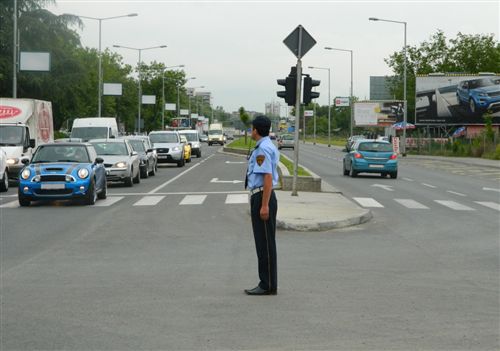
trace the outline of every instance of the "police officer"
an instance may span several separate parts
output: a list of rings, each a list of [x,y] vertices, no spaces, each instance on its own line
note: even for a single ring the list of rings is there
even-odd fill
[[[278,185],[278,178],[277,167],[279,160],[279,153],[269,137],[271,122],[267,116],[257,116],[252,122],[252,132],[251,136],[256,142],[256,146],[249,158],[245,185],[250,191],[251,218],[258,260],[259,283],[255,288],[244,290],[247,295],[277,295],[277,266],[276,243],[275,237],[276,231],[277,199],[273,189]]]

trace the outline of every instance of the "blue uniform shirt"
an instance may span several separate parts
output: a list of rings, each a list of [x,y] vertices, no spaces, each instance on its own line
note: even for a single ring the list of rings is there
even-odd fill
[[[247,172],[248,182],[248,187],[250,190],[264,186],[264,174],[272,174],[273,184],[273,188],[278,185],[279,177],[277,170],[279,159],[279,152],[268,136],[262,138],[257,142],[255,150],[252,153],[249,159]]]

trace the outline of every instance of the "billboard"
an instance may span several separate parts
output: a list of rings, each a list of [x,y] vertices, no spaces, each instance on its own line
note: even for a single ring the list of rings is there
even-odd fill
[[[176,111],[176,104],[174,103],[165,103],[165,110],[168,111]]]
[[[395,123],[403,121],[404,115],[404,102],[395,100],[393,101],[367,101],[354,103],[354,121],[356,126],[369,126],[384,127],[391,126]]]
[[[154,95],[142,95],[142,104],[153,104],[153,106],[156,102],[156,96]]]
[[[103,95],[116,96],[121,96],[122,94],[122,84],[120,83],[104,83],[103,86]]]
[[[50,52],[20,52],[20,65],[19,67],[20,71],[50,71],[50,66],[51,62],[50,57]]]
[[[452,74],[446,75],[417,76],[416,80],[415,119],[416,124],[425,125],[435,124],[440,125],[461,125],[484,124],[483,114],[489,110],[493,113],[493,124],[500,124],[500,75],[464,75]]]
[[[350,106],[350,98],[348,97],[336,97],[334,101],[334,105],[337,107],[346,107]]]

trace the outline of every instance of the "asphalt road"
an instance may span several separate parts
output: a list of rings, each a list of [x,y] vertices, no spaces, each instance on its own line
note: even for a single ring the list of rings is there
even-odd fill
[[[17,208],[14,188],[0,198],[1,310],[0,350],[46,349],[51,350],[132,350],[155,349],[178,350],[291,350],[491,350],[499,348],[499,197],[498,188],[498,172],[475,172],[474,167],[447,167],[424,160],[402,159],[398,180],[361,176],[354,179],[341,176],[341,152],[318,146],[306,145],[301,152],[301,162],[360,205],[373,205],[374,219],[362,226],[320,233],[278,232],[279,296],[248,297],[242,291],[257,284],[256,259],[246,196],[242,183],[246,166],[244,158],[215,152],[220,148],[205,146],[203,157],[182,168],[163,166],[157,175],[129,188],[112,186],[107,199],[91,207],[58,202]]]

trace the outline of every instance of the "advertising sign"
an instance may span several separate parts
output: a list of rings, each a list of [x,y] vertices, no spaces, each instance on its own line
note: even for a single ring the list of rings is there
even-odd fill
[[[347,107],[350,105],[350,101],[349,97],[336,97],[334,101],[334,105],[337,107]]]
[[[198,119],[198,114],[196,113],[191,113],[191,119]]]
[[[176,104],[174,103],[165,103],[165,110],[170,111],[176,111]]]
[[[121,96],[122,94],[122,84],[120,83],[104,83],[103,86],[103,95],[112,96]]]
[[[142,95],[142,104],[155,104],[156,102],[156,96],[154,95]]]
[[[415,102],[416,124],[425,125],[433,124],[444,125],[461,125],[484,124],[483,114],[489,110],[493,113],[493,124],[500,124],[500,75],[494,75],[443,75],[417,76],[416,81],[416,97]]]
[[[304,113],[304,117],[310,117],[314,116],[314,111],[312,110],[305,110]]]
[[[20,52],[20,71],[50,71],[50,52]]]
[[[188,116],[189,114],[189,110],[187,109],[180,109],[180,115],[183,116]]]
[[[404,115],[404,101],[366,101],[364,102],[356,102],[354,105],[354,120],[356,126],[371,126],[386,127],[391,126],[395,123],[403,121]]]

